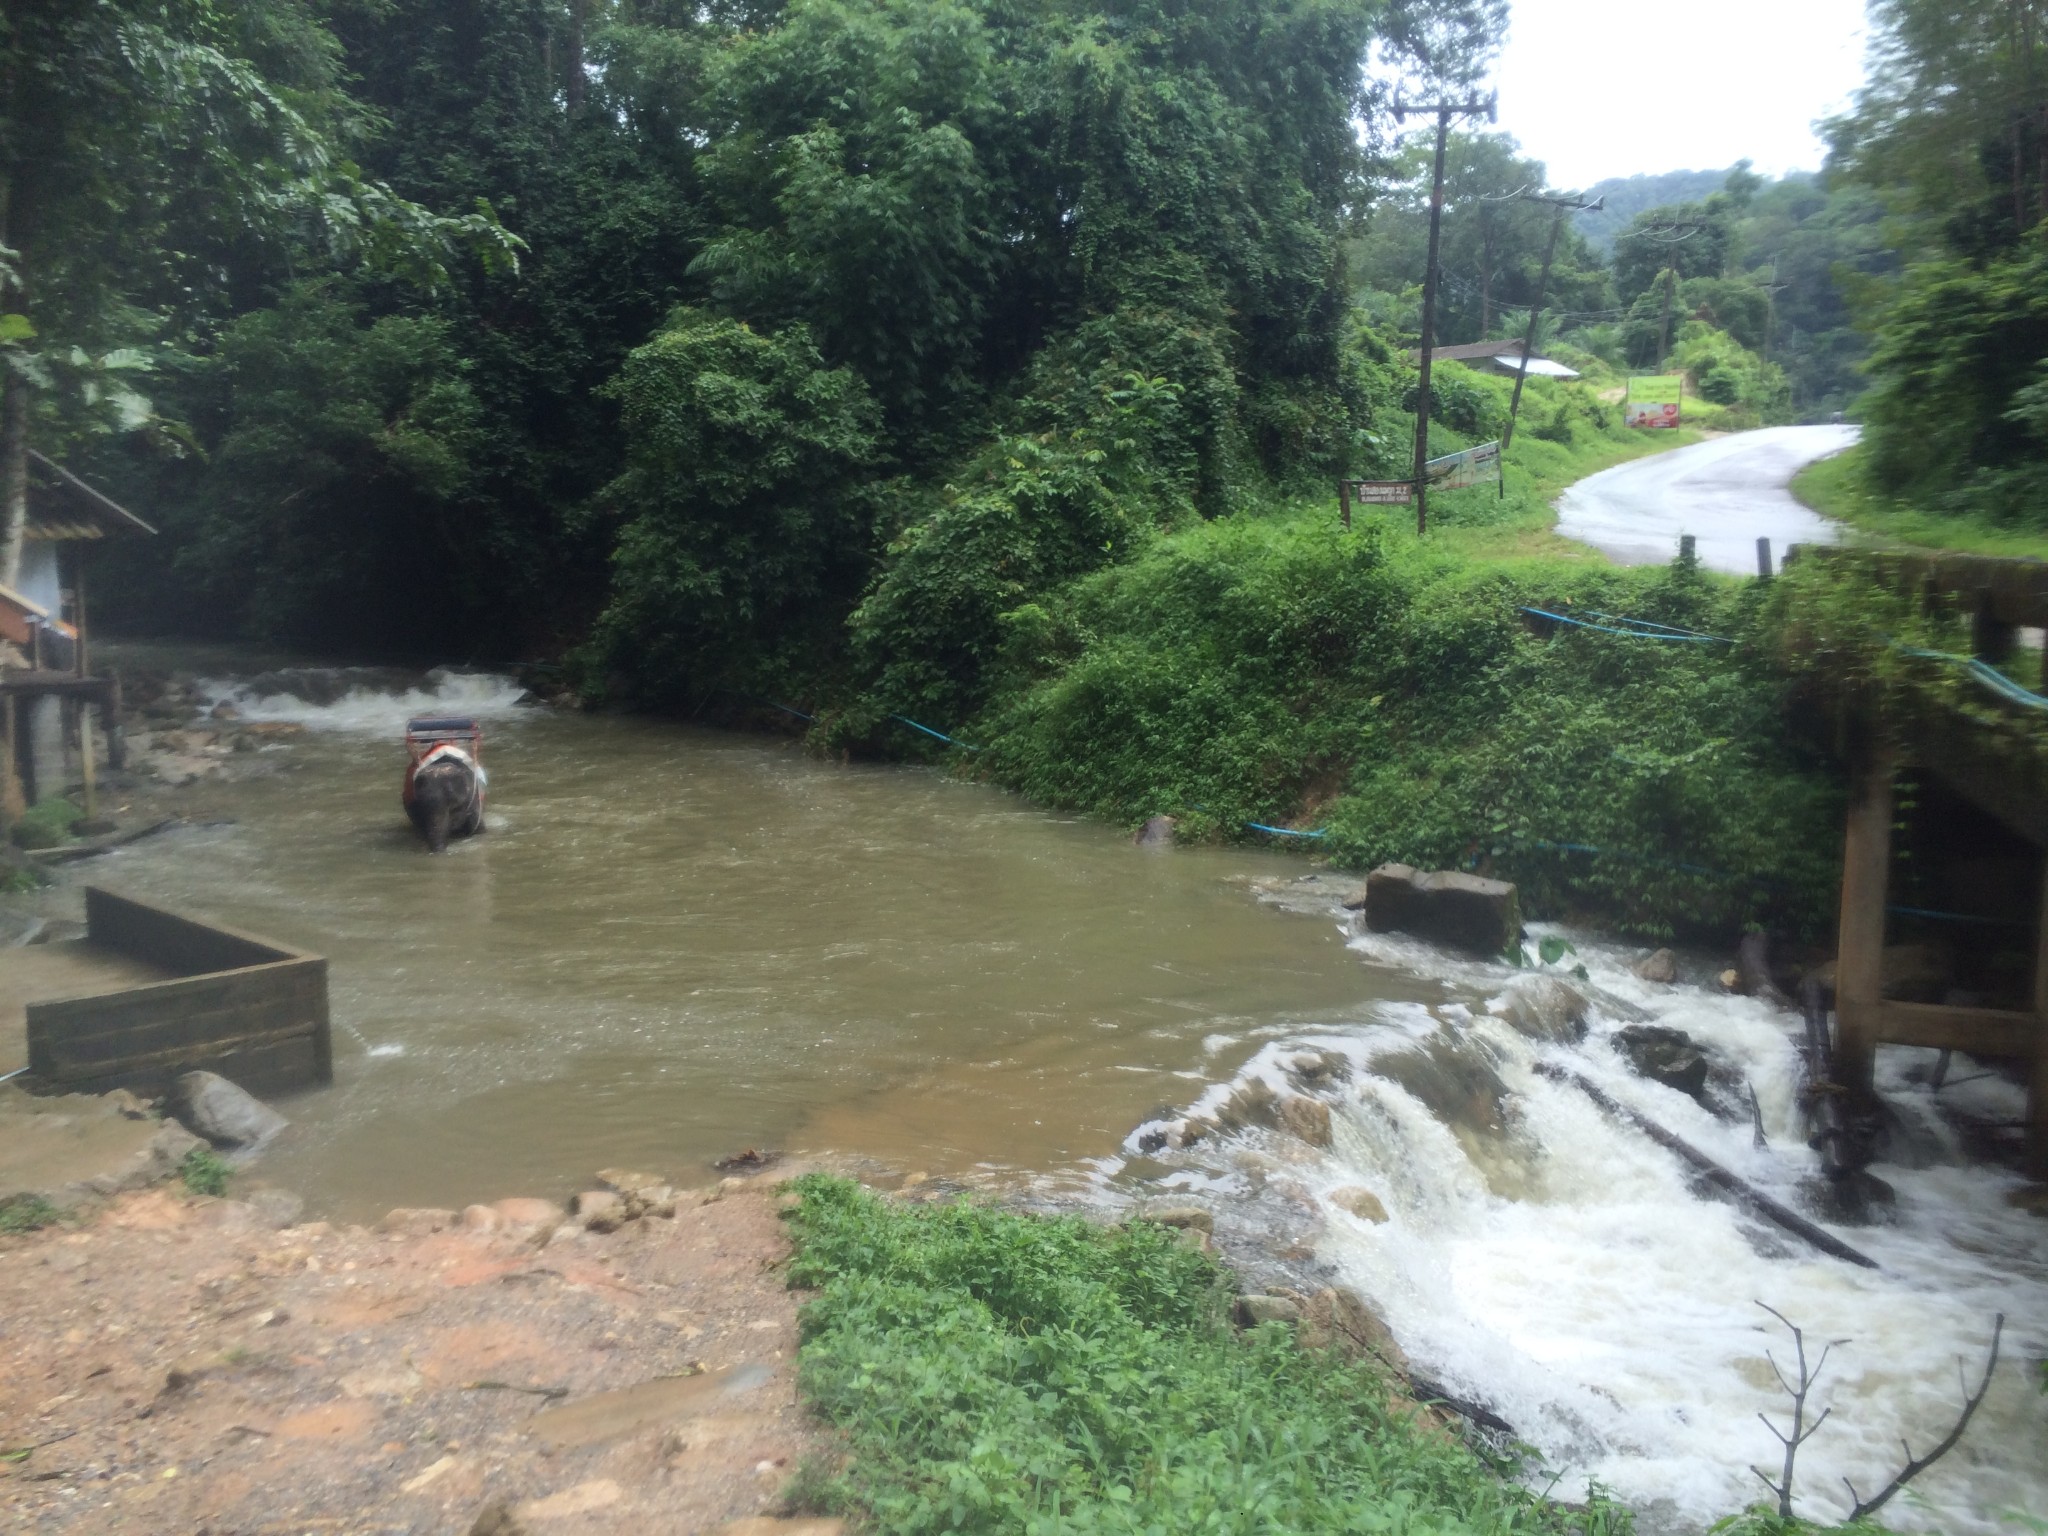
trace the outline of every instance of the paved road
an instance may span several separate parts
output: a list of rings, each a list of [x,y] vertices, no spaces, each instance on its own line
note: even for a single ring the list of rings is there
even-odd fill
[[[1806,465],[1852,446],[1860,430],[1854,426],[1795,426],[1740,433],[1617,466],[1571,486],[1559,500],[1558,533],[1589,544],[1624,565],[1668,562],[1676,556],[1680,534],[1695,535],[1700,562],[1717,570],[1754,574],[1757,538],[1770,538],[1775,564],[1790,543],[1837,542],[1842,526],[1805,509],[1787,490],[1791,478]]]

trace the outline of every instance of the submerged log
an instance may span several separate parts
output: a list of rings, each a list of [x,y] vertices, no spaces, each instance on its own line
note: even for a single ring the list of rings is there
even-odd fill
[[[1878,1269],[1878,1263],[1803,1216],[1758,1189],[1674,1133],[1618,1101],[1576,1071],[1548,1063],[1539,1063],[1535,1070],[1546,1077],[1575,1085],[1606,1112],[1629,1124],[1693,1166],[1712,1184],[1726,1191],[1753,1212],[1830,1255],[1867,1268]]]

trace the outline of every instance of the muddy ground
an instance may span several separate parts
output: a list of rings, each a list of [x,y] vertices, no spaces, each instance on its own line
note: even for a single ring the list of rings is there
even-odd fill
[[[673,1219],[649,1215],[608,1234],[582,1230],[543,1201],[507,1201],[454,1213],[395,1213],[376,1229],[286,1225],[260,1204],[190,1196],[176,1184],[123,1194],[74,1224],[0,1238],[0,1526],[10,1531],[226,1536],[313,1532],[561,1536],[717,1532],[826,1536],[838,1522],[776,1519],[795,1469],[832,1453],[828,1436],[799,1409],[794,1388],[797,1296],[784,1283],[788,1245],[769,1178],[683,1199]]]

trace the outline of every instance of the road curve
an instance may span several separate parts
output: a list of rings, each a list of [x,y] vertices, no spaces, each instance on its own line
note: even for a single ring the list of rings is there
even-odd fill
[[[1558,501],[1557,533],[1591,545],[1624,566],[1668,562],[1677,555],[1681,534],[1694,534],[1700,562],[1719,571],[1755,573],[1757,538],[1771,539],[1774,564],[1792,543],[1834,543],[1841,537],[1841,525],[1810,511],[1789,494],[1789,481],[1804,466],[1848,448],[1857,440],[1858,426],[1782,426],[1740,433],[1622,464],[1571,486]]]

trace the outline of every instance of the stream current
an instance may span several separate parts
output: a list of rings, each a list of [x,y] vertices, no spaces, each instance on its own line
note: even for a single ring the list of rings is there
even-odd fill
[[[294,1124],[262,1170],[334,1218],[578,1188],[601,1166],[637,1165],[697,1183],[710,1159],[750,1146],[835,1153],[1046,1203],[1208,1203],[1227,1253],[1302,1283],[1351,1285],[1373,1300],[1420,1372],[1505,1417],[1573,1497],[1593,1479],[1639,1511],[1645,1531],[1692,1531],[1762,1495],[1751,1464],[1775,1471],[1782,1452],[1755,1416],[1787,1417],[1766,1353],[1786,1361],[1791,1343],[1760,1301],[1837,1346],[1812,1401],[1834,1414],[1799,1458],[1800,1512],[1838,1518],[1845,1475],[1867,1494],[1946,1430],[1961,1403],[1957,1361],[1976,1380],[1996,1312],[2008,1317],[2001,1365],[1968,1438],[1883,1515],[1894,1527],[1967,1533],[2037,1529],[2048,1508],[2048,1222],[2008,1205],[2017,1178],[1965,1160],[1953,1118],[2015,1119],[2020,1090],[1961,1061],[1937,1097],[1924,1051],[1883,1052],[1880,1083],[1899,1116],[1896,1222],[1839,1233],[1879,1261],[1875,1272],[1823,1257],[1700,1192],[1678,1160],[1534,1068],[1562,1062],[1790,1203],[1817,1168],[1798,1121],[1793,1019],[1759,1002],[1634,978],[1635,951],[1572,933],[1598,1006],[1586,1041],[1538,1045],[1488,1010],[1515,974],[1406,940],[1360,933],[1298,860],[1251,850],[1134,848],[1125,835],[925,770],[827,764],[770,739],[521,706],[504,679],[441,674],[411,694],[359,689],[324,705],[227,681],[212,686],[248,720],[297,723],[247,780],[211,791],[233,821],[178,829],[82,867],[74,876],[270,935],[330,957],[337,1083],[284,1104]],[[428,709],[477,715],[492,783],[488,834],[428,858],[398,810],[404,717]],[[1610,1037],[1641,1017],[1682,1029],[1756,1094],[1767,1139],[1627,1070]],[[1257,1081],[1297,1093],[1305,1051],[1338,1065],[1310,1088],[1332,1105],[1330,1148],[1254,1127],[1163,1150],[1152,1133]],[[1362,1186],[1388,1219],[1361,1220],[1330,1197]]]

